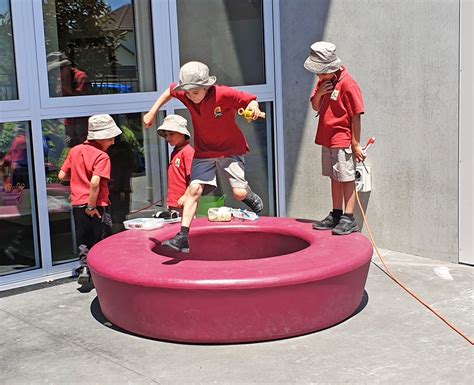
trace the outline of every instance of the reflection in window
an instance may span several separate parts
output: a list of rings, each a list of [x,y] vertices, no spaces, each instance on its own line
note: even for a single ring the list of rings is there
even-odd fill
[[[180,59],[181,65],[194,60],[200,61],[208,65],[211,73],[217,77],[218,83],[231,86],[265,84],[265,74],[264,49],[263,16],[263,9],[262,0],[177,0]]]
[[[33,190],[30,183],[32,179],[31,170],[30,124],[26,122],[0,123],[0,275],[5,275],[40,266],[36,251],[36,244],[35,217],[32,212]]]
[[[150,129],[144,129],[142,123],[142,115],[138,113],[111,115],[123,133],[115,139],[115,144],[109,148],[108,153],[111,160],[111,179],[109,183],[111,210],[114,232],[123,230],[123,221],[129,218],[130,213],[150,206],[147,211],[142,211],[137,215],[144,216],[149,216],[157,210],[155,206],[150,204],[161,199],[162,189],[160,175],[160,160],[156,130]],[[87,136],[87,123],[88,117],[75,117],[75,118],[42,120],[42,129],[44,141],[47,145],[44,151],[46,169],[48,205],[53,265],[77,259],[79,251],[76,244],[75,229],[69,197],[70,189],[68,183],[58,181],[58,173],[68,154],[71,146],[69,140],[68,131],[71,126],[78,126],[85,124],[85,136]],[[157,120],[162,120],[162,112]],[[82,141],[75,144],[79,144],[86,140],[84,136]]]
[[[43,3],[43,9],[46,47],[49,91],[51,97],[155,91],[150,1],[114,0],[81,1],[59,0],[50,0]]]
[[[246,138],[250,148],[250,152],[245,155],[245,177],[253,191],[261,197],[264,203],[264,210],[261,215],[275,215],[274,167],[273,152],[273,121],[272,117],[273,105],[271,102],[259,102],[262,111],[266,112],[266,120],[260,119],[248,123],[243,117],[238,116],[236,121]],[[248,208],[245,204],[234,199],[230,186],[226,179],[218,174],[218,187],[210,195],[221,196],[225,194],[225,205],[236,208]],[[186,118],[188,122],[188,128],[191,134],[191,144],[193,144],[194,130],[193,132],[192,121],[189,112],[186,108],[185,110],[177,110],[176,113]]]
[[[12,23],[10,9],[10,1],[6,0],[0,0],[0,101],[9,100],[14,100],[18,99],[15,62]]]

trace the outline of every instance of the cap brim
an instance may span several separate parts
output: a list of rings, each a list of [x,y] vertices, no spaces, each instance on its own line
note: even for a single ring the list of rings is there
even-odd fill
[[[342,63],[340,59],[341,58],[338,58],[333,61],[329,63],[319,63],[312,60],[309,56],[304,63],[304,68],[309,71],[316,74],[321,74],[330,73],[338,71],[341,67]]]
[[[216,77],[214,76],[210,76],[207,82],[203,83],[180,83],[175,86],[173,90],[174,91],[187,91],[200,88],[209,87],[215,84],[216,82]]]
[[[118,126],[114,125],[104,130],[96,132],[94,131],[88,133],[87,140],[94,140],[111,139],[116,137],[121,134],[122,134],[122,132]]]
[[[164,124],[158,128],[157,131],[158,135],[159,135],[164,138],[165,138],[164,131],[168,131],[175,132],[183,134],[186,138],[186,139],[190,139],[190,134],[188,130],[181,127],[177,127],[174,125],[168,125]]]

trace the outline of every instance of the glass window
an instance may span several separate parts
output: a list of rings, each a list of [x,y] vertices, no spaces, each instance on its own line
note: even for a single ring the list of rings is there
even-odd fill
[[[273,103],[269,102],[259,102],[262,111],[266,112],[266,119],[259,119],[249,123],[243,117],[238,116],[236,121],[246,138],[250,148],[250,152],[245,155],[245,176],[252,190],[262,198],[265,207],[261,215],[275,215],[274,165],[273,152],[273,121],[272,117]],[[218,174],[218,187],[209,195],[220,196],[225,195],[225,205],[235,208],[248,208],[245,204],[234,199],[230,186],[226,179]],[[176,110],[176,113],[184,117],[188,120],[188,125],[191,135],[191,144],[193,139],[194,133],[190,115],[188,109]]]
[[[32,184],[33,179],[31,173],[32,167],[30,133],[30,126],[28,122],[9,122],[0,124],[0,275],[4,275],[41,267],[36,250],[36,226],[32,203],[34,199]]]
[[[9,100],[14,100],[18,99],[16,72],[12,23],[10,8],[10,1],[6,0],[0,0],[0,101]]]
[[[160,171],[160,161],[157,135],[155,129],[144,129],[142,123],[142,114],[138,113],[111,115],[123,133],[117,137],[114,145],[107,150],[111,160],[111,178],[109,183],[111,210],[114,233],[123,230],[123,222],[139,210],[138,216],[149,216],[158,210],[153,203],[161,200],[162,194],[162,183]],[[42,122],[43,139],[46,144],[45,149],[46,178],[53,264],[66,262],[77,258],[79,251],[76,244],[75,226],[70,201],[70,187],[68,182],[59,182],[58,173],[69,152],[70,148],[83,142],[87,136],[87,126],[88,116],[62,119],[49,119]],[[163,116],[161,112],[158,121],[162,121]],[[71,137],[76,138],[72,142]]]
[[[209,66],[211,74],[217,76],[218,83],[232,86],[265,84],[264,38],[263,25],[263,7],[262,0],[177,0],[178,24],[180,56],[180,64],[195,60],[203,62]]]
[[[151,21],[150,1],[114,0],[84,1],[50,0],[43,2],[44,25],[48,73],[49,95],[53,97],[100,94],[125,93],[156,90],[155,83]]]

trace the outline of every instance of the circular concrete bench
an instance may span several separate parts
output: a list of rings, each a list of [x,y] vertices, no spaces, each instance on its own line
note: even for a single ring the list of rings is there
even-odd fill
[[[190,234],[191,254],[180,254],[162,248],[159,243],[174,236],[179,229],[179,224],[167,225],[163,228],[149,231],[129,230],[107,238],[93,247],[88,256],[88,261],[103,313],[113,324],[136,334],[163,340],[204,343],[227,343],[269,340],[299,335],[329,327],[349,317],[361,303],[372,253],[372,246],[363,235],[356,233],[345,236],[333,236],[330,231],[314,231],[310,223],[289,218],[275,218],[263,217],[256,221],[235,220],[224,223],[210,222],[205,219],[195,219]]]

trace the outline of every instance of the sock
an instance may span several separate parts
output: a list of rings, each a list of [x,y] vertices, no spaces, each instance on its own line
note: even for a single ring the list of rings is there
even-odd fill
[[[248,193],[246,198],[241,201],[246,204],[251,210],[257,214],[259,214],[263,209],[263,202],[259,196],[249,189]]]
[[[181,233],[183,235],[188,236],[189,234],[189,227],[183,226],[181,226],[180,234]]]
[[[346,213],[344,215],[350,218],[353,218],[353,214],[351,213],[352,214]]]
[[[332,212],[334,217],[339,217],[343,214],[343,210],[341,209],[333,209]]]

